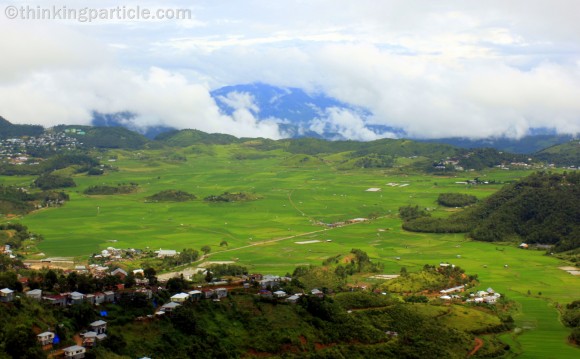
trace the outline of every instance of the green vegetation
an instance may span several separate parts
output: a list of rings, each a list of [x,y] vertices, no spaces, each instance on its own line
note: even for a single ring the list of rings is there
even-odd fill
[[[132,193],[136,191],[139,185],[135,183],[129,184],[119,184],[116,186],[97,185],[86,188],[82,193],[89,195],[106,195],[127,194]]]
[[[466,275],[462,268],[449,266],[445,267],[438,267],[425,265],[421,271],[410,273],[406,273],[395,279],[386,282],[379,287],[383,290],[396,293],[407,293],[412,294],[427,291],[432,291],[437,292],[443,289],[453,287],[460,285],[473,285],[477,284],[477,275]]]
[[[148,143],[148,139],[136,132],[134,132],[122,127],[103,127],[60,125],[53,128],[54,131],[61,132],[72,129],[77,130],[76,132],[70,132],[66,134],[81,141],[86,148],[113,148],[136,149],[144,148]],[[78,130],[82,130],[80,134]]]
[[[170,131],[159,135],[154,139],[170,146],[183,147],[200,144],[208,145],[219,144],[231,144],[239,141],[239,139],[233,136],[225,134],[209,134],[198,130],[188,129],[183,130]]]
[[[463,207],[468,206],[477,202],[477,197],[472,195],[457,193],[443,193],[438,196],[437,202],[441,205],[448,207]]]
[[[262,198],[256,194],[241,192],[237,192],[233,193],[225,192],[219,195],[211,195],[204,198],[204,201],[213,202],[233,202],[252,201]]]
[[[506,241],[523,241],[527,243],[554,245],[554,251],[568,251],[580,247],[580,224],[577,219],[580,218],[580,174],[574,172],[561,174],[538,172],[506,186],[476,206],[445,219],[439,218],[432,218],[422,215],[406,219],[403,227],[408,230],[420,232],[450,233],[459,232],[469,232],[474,239],[487,242]]]
[[[183,202],[197,199],[195,195],[183,191],[177,190],[165,190],[145,198],[149,201],[160,202]]]
[[[44,174],[37,178],[34,182],[34,186],[35,186],[43,190],[48,190],[52,189],[72,187],[76,187],[76,183],[74,181],[71,177],[67,177],[54,174]]]
[[[573,166],[580,166],[580,141],[576,139],[563,144],[553,146],[545,149],[535,154],[535,157],[544,161],[558,165]]]
[[[569,337],[570,342],[576,345],[580,345],[580,299],[575,301],[567,305],[562,318],[563,323],[568,327],[572,328],[572,332]]]
[[[0,214],[26,214],[38,208],[47,207],[56,207],[62,205],[64,202],[69,200],[69,196],[65,192],[49,191],[36,192],[30,193],[21,188],[0,185]]]
[[[289,140],[242,139],[227,145],[196,145],[170,149],[177,157],[169,156],[169,150],[148,144],[140,151],[117,149],[93,154],[105,158],[114,158],[117,171],[106,171],[102,176],[89,176],[79,170],[94,168],[101,165],[72,164],[58,168],[58,174],[72,176],[78,187],[65,190],[71,201],[60,208],[33,212],[19,220],[33,231],[42,233],[46,239],[31,246],[24,255],[35,258],[35,253],[43,252],[48,256],[76,256],[75,261],[84,261],[88,255],[109,247],[171,249],[211,247],[205,261],[230,261],[252,273],[290,274],[297,267],[319,264],[331,258],[326,269],[317,267],[298,281],[303,285],[325,284],[329,289],[344,286],[340,267],[353,269],[351,248],[361,248],[373,262],[382,266],[378,273],[393,274],[406,267],[410,276],[428,263],[453,263],[478,276],[481,288],[492,287],[516,302],[519,309],[513,316],[516,325],[523,332],[503,333],[500,338],[515,351],[543,357],[556,352],[563,358],[577,357],[577,350],[564,344],[571,331],[559,322],[554,302],[566,304],[576,299],[569,289],[578,286],[577,278],[557,268],[569,264],[543,252],[519,250],[513,244],[472,241],[464,235],[471,227],[455,235],[444,229],[436,233],[409,232],[401,228],[397,210],[407,206],[431,217],[418,216],[416,220],[442,221],[469,216],[505,184],[529,175],[531,171],[487,169],[470,173],[469,178],[479,177],[483,183],[475,185],[458,184],[463,178],[425,174],[424,170],[435,161],[457,155],[456,150],[449,146],[419,148],[411,141],[397,140],[363,143],[345,141],[338,143],[304,140],[304,147]],[[176,188],[187,188],[202,198],[221,193],[259,193],[263,200],[208,205],[205,201],[168,202],[144,206],[145,198]],[[162,259],[148,258],[129,264],[130,268],[153,267],[158,271],[172,270],[175,265],[196,265],[199,255],[183,255],[183,250],[178,257]],[[340,169],[341,165],[370,154],[391,156],[390,147],[396,150],[393,167]],[[475,196],[481,202],[461,211],[436,206],[440,193],[457,193]],[[120,196],[84,196],[86,188],[139,182],[139,190]],[[126,320],[126,330],[135,330],[144,337],[159,338],[165,330]],[[129,332],[118,330],[111,347],[126,345],[124,351],[137,347],[137,339]],[[30,176],[1,176],[4,187],[27,187],[34,178]],[[348,281],[361,281],[376,290],[383,282],[379,279],[369,279],[370,274],[353,272]],[[42,174],[44,163],[58,164],[49,159],[36,166],[16,166],[19,174]],[[504,346],[485,337],[483,352],[493,354]],[[554,185],[554,192],[570,197],[571,185]],[[356,217],[373,218],[365,222],[351,224],[345,223]],[[263,309],[276,305],[259,301]],[[366,192],[371,187],[381,188],[380,192]],[[477,313],[466,310],[470,317],[478,318]],[[424,304],[407,304],[414,310]],[[244,354],[257,355],[251,347]],[[550,202],[552,207],[559,208],[559,202]],[[357,356],[353,349],[347,353]],[[176,280],[176,287],[184,284]]]
[[[0,116],[0,139],[11,138],[25,136],[36,136],[41,135],[44,131],[44,127],[37,125],[21,125],[13,124],[8,121]]]

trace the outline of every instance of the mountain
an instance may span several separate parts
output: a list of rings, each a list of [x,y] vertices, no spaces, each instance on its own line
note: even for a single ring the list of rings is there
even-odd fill
[[[561,135],[535,131],[531,131],[531,135],[517,139],[506,137],[493,137],[481,139],[459,138],[422,139],[417,140],[427,142],[435,142],[448,144],[454,146],[468,149],[473,148],[480,148],[487,147],[496,149],[500,151],[505,151],[513,153],[526,154],[532,154],[548,147],[568,142],[575,137],[571,135]]]
[[[340,114],[347,114],[357,121],[363,121],[365,129],[379,136],[385,134],[392,136],[392,134],[403,135],[403,131],[387,126],[371,125],[366,122],[373,115],[366,109],[339,101],[322,93],[308,93],[299,88],[287,87],[283,88],[261,83],[255,83],[223,87],[211,92],[212,96],[222,112],[231,116],[238,110],[243,109],[247,110],[260,121],[270,120],[274,119],[279,125],[281,132],[285,133],[292,138],[307,137],[329,139],[333,140],[342,139],[349,139],[344,130],[346,130],[332,118]]]
[[[539,152],[535,154],[536,158],[558,165],[580,167],[580,140],[572,140],[565,143],[546,148]]]
[[[37,125],[23,125],[13,124],[4,118],[0,116],[0,139],[4,139],[13,137],[32,136],[37,136],[41,135],[44,131],[44,127]]]

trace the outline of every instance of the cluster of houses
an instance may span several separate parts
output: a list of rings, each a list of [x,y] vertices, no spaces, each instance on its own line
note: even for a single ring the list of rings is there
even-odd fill
[[[45,133],[39,136],[33,136],[18,138],[12,138],[0,140],[0,160],[5,160],[12,164],[21,165],[25,164],[34,165],[39,163],[37,162],[31,162],[28,153],[31,150],[36,149],[67,150],[73,150],[77,148],[81,145],[75,138],[70,137],[63,133]]]
[[[98,320],[89,324],[90,330],[80,334],[82,342],[72,346],[67,347],[63,349],[64,358],[69,359],[81,359],[85,357],[86,351],[88,348],[92,348],[96,346],[107,337],[106,331],[107,329],[107,322],[102,320]],[[61,341],[54,332],[47,331],[37,335],[37,341],[45,351],[53,348],[53,344],[57,344]]]
[[[285,302],[294,304],[297,303],[300,298],[306,294],[302,293],[295,293],[291,295],[282,290],[278,290],[273,292],[267,289],[263,289],[258,292],[258,296],[265,298],[280,300]],[[317,288],[311,290],[310,295],[316,296],[320,298],[324,297],[324,293]]]
[[[193,290],[187,293],[178,293],[170,297],[170,301],[162,306],[156,311],[155,315],[160,316],[164,315],[169,314],[178,307],[189,301],[198,301],[202,299],[213,299],[214,301],[218,301],[223,298],[227,297],[228,293],[227,288],[218,288],[214,289],[208,288],[204,288],[200,290]]]
[[[473,303],[480,304],[484,303],[489,304],[495,304],[502,294],[496,292],[491,288],[489,288],[485,291],[481,290],[470,294],[468,299],[465,300],[465,303]],[[462,300],[461,296],[454,293],[462,293],[465,289],[465,285],[458,286],[446,289],[440,291],[441,296],[439,298],[446,301],[457,300]]]

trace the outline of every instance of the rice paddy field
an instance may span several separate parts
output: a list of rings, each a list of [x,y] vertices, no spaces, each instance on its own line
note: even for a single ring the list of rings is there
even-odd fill
[[[489,170],[479,173],[466,171],[457,177],[431,176],[410,171],[405,168],[338,170],[333,162],[323,159],[301,161],[299,157],[279,150],[261,153],[254,159],[238,160],[235,154],[246,150],[241,144],[200,148],[193,147],[175,150],[187,158],[185,162],[166,161],[167,155],[164,151],[113,151],[102,154],[102,162],[117,166],[120,170],[101,176],[75,175],[76,188],[68,190],[71,200],[62,208],[39,210],[20,219],[31,231],[43,234],[45,240],[38,244],[38,251],[49,257],[74,257],[81,260],[110,246],[118,248],[173,249],[212,247],[211,261],[235,261],[255,272],[278,274],[290,273],[298,265],[319,264],[326,258],[358,248],[366,251],[373,260],[385,264],[384,274],[397,274],[404,265],[409,271],[418,270],[426,264],[436,265],[441,262],[449,262],[464,268],[468,274],[478,274],[482,290],[490,287],[518,303],[519,308],[515,318],[519,331],[501,336],[519,358],[578,358],[580,351],[565,342],[569,332],[559,321],[556,306],[580,298],[580,279],[558,268],[567,264],[540,251],[518,249],[514,244],[494,244],[471,241],[462,234],[422,234],[403,231],[397,213],[399,206],[416,205],[431,210],[434,216],[445,216],[456,210],[439,207],[436,202],[438,194],[448,192],[468,193],[482,199],[497,191],[505,182],[515,180],[530,173],[526,171]],[[139,183],[139,191],[128,195],[88,196],[81,192],[91,185],[116,185],[130,182]],[[168,189],[186,191],[199,197],[195,201],[176,203],[149,203],[144,198]],[[255,193],[261,200],[231,203],[210,203],[202,200],[207,196],[220,194],[227,191]],[[357,218],[369,218],[377,216],[373,220],[332,228],[319,224],[342,222]],[[2,184],[29,184],[33,178],[0,177]],[[494,183],[471,186],[459,183],[475,177]],[[229,246],[219,247],[224,239]]]

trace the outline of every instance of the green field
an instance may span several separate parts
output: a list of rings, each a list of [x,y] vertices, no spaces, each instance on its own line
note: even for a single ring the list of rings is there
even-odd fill
[[[501,183],[469,187],[455,182],[478,177],[499,182],[512,181],[530,172],[491,170],[480,173],[466,172],[457,177],[442,177],[411,173],[401,168],[340,170],[330,161],[289,154],[279,150],[268,152],[253,152],[241,145],[198,147],[175,150],[188,157],[186,162],[168,162],[163,151],[115,151],[103,155],[103,164],[112,155],[118,156],[118,161],[109,163],[119,167],[119,171],[100,176],[74,176],[78,187],[67,190],[72,200],[62,208],[37,211],[21,219],[31,231],[43,234],[46,239],[38,245],[38,250],[49,256],[84,258],[107,247],[167,249],[199,248],[211,245],[211,260],[234,260],[256,272],[280,274],[291,272],[296,265],[319,264],[325,258],[359,248],[367,252],[373,260],[384,263],[386,274],[396,274],[403,265],[411,271],[420,269],[424,264],[453,263],[465,269],[467,273],[479,275],[482,290],[490,287],[518,302],[521,307],[515,319],[523,334],[503,336],[525,358],[577,358],[580,351],[566,344],[567,329],[559,323],[555,303],[567,303],[580,297],[580,284],[577,278],[557,268],[566,264],[541,252],[520,250],[514,246],[470,241],[462,234],[420,234],[403,231],[396,211],[402,205],[417,205],[431,209],[434,216],[445,216],[456,209],[437,207],[437,195],[446,192],[468,193],[483,199],[501,188]],[[91,185],[113,185],[138,182],[140,191],[128,195],[88,196],[81,192]],[[196,201],[177,203],[145,203],[145,197],[170,189],[186,191],[197,196]],[[205,196],[221,194],[226,191],[255,193],[263,199],[240,203],[209,203],[202,200]],[[381,218],[368,222],[327,229],[316,222],[332,223],[375,214]],[[0,179],[5,184],[29,184],[32,178],[7,178]],[[241,151],[253,154],[256,159],[238,160],[235,155]],[[300,245],[294,242],[316,240],[321,242]],[[381,188],[381,192],[366,192],[371,187]],[[223,239],[229,243],[228,248],[218,246]]]

